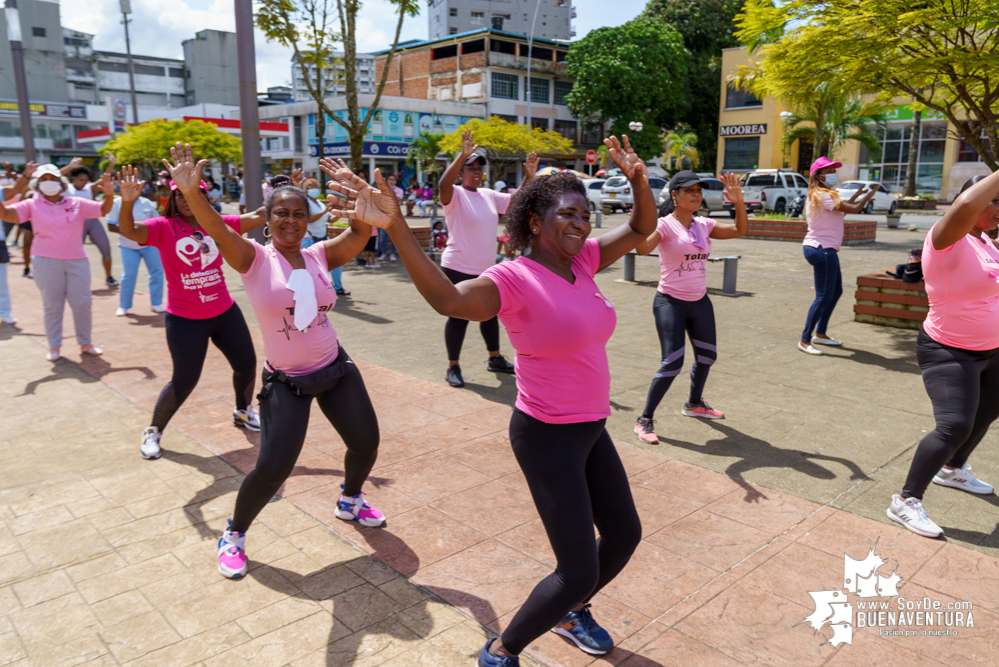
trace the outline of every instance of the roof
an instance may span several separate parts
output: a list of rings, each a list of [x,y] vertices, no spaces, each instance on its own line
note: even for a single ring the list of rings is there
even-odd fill
[[[184,64],[184,60],[182,59],[157,57],[151,56],[132,54],[131,57],[134,62],[145,61],[149,61],[166,62]],[[129,57],[127,53],[122,53],[106,51],[95,51],[101,56],[127,59]]]
[[[396,51],[399,52],[428,47],[433,45],[460,41],[473,36],[497,36],[525,40],[529,39],[527,35],[513,33],[487,28],[481,28],[476,30],[450,35],[434,40],[411,40],[407,42],[402,42],[397,45]],[[533,38],[533,44],[541,44],[549,47],[566,49],[570,46],[570,42],[552,40],[540,38]],[[371,55],[377,56],[388,54],[390,49],[372,52]]]

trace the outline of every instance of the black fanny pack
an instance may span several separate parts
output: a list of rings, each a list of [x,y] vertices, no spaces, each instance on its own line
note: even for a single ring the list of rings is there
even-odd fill
[[[269,392],[269,384],[276,381],[288,385],[298,396],[317,396],[335,388],[341,378],[346,374],[349,364],[354,364],[341,346],[338,357],[326,367],[305,375],[290,377],[278,370],[269,371],[265,368],[263,374],[263,387],[259,398],[265,398]]]

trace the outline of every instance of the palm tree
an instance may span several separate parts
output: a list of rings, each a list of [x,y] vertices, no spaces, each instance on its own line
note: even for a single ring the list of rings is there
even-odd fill
[[[881,155],[881,143],[873,127],[883,127],[887,123],[886,106],[879,103],[867,104],[858,97],[828,99],[823,94],[809,104],[800,104],[786,121],[787,131],[782,139],[785,153],[795,141],[801,139],[811,139],[816,147],[817,155],[832,155],[842,150],[848,141],[857,141],[865,147],[874,158]]]
[[[689,162],[692,168],[696,168],[699,162],[699,154],[696,146],[699,138],[692,132],[672,132],[662,137],[664,152],[662,157],[663,161],[668,161],[670,170],[672,167],[672,162],[675,158],[682,170],[684,159]]]
[[[409,166],[420,165],[424,173],[429,176],[438,173],[442,168],[436,158],[441,152],[440,144],[445,137],[445,133],[435,133],[424,131],[410,143],[406,161]]]

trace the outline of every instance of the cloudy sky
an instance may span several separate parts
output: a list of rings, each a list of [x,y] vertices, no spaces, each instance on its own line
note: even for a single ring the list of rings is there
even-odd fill
[[[132,0],[133,23],[129,26],[133,53],[170,58],[183,58],[181,42],[203,29],[234,31],[233,0],[168,0]],[[61,1],[62,23],[64,27],[95,34],[95,46],[100,50],[125,52],[125,45],[118,0]],[[358,52],[379,50],[390,46],[395,27],[390,3],[383,0],[365,0],[358,23]],[[578,39],[597,26],[622,24],[641,12],[645,5],[644,0],[619,0],[614,3],[615,11],[609,14],[605,0],[572,0],[579,16],[574,21]],[[258,30],[255,41],[257,57],[258,90],[263,91],[268,87],[290,83],[290,52],[279,46],[267,43]],[[408,18],[403,27],[401,40],[427,38],[426,12],[414,18]]]

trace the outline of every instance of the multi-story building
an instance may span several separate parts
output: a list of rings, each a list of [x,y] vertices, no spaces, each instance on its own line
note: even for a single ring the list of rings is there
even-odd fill
[[[239,82],[236,37],[235,33],[213,30],[202,30],[192,38],[182,42],[184,56],[186,105],[205,104],[239,105]]]
[[[375,94],[375,60],[373,54],[359,53],[356,56],[356,78],[358,94]],[[346,78],[345,69],[342,63],[343,52],[338,52],[333,55],[338,64],[334,67],[326,69],[324,73],[327,97],[336,97],[344,95],[346,90],[345,83]],[[305,101],[313,99],[303,78],[302,69],[294,56],[291,62],[292,95],[295,101]],[[316,79],[315,66],[311,64],[308,68],[308,76],[313,83]]]
[[[429,40],[436,40],[452,35],[488,28],[518,34],[531,34],[533,25],[533,35],[537,38],[566,41],[575,36],[570,21],[577,16],[571,5],[571,0],[482,0],[430,0],[428,10]]]
[[[42,0],[21,0],[17,3],[22,41],[25,54],[24,65],[30,99],[51,102],[70,102],[66,78],[62,28],[60,20],[60,4]],[[17,95],[14,80],[12,55],[7,29],[6,12],[0,15],[0,69],[4,74],[0,79],[0,100],[16,100]]]

